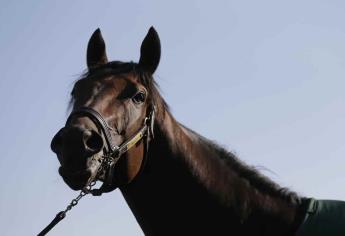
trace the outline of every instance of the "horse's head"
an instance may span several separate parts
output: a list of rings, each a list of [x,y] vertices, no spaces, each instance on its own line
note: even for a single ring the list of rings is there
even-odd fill
[[[160,44],[158,34],[151,28],[142,43],[139,63],[129,62],[108,62],[105,49],[105,44],[99,29],[94,32],[88,44],[87,55],[88,72],[79,80],[75,84],[71,94],[72,98],[72,111],[65,125],[54,137],[51,144],[51,148],[56,153],[61,166],[58,171],[67,184],[74,190],[82,189],[92,181],[98,179],[104,180],[110,176],[112,182],[118,185],[130,182],[138,173],[143,163],[148,136],[152,135],[152,127],[154,106],[155,88],[152,76],[159,63],[160,57]],[[112,175],[108,174],[111,169]]]

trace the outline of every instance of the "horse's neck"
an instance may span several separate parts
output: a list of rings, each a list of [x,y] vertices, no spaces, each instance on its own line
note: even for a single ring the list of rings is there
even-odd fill
[[[164,120],[157,125],[155,138],[150,144],[147,164],[143,172],[129,185],[121,189],[126,200],[145,233],[149,234],[161,226],[162,230],[170,224],[186,229],[190,218],[199,221],[199,226],[205,224],[216,227],[222,232],[226,230],[242,232],[245,227],[252,227],[243,232],[255,232],[259,235],[291,235],[286,232],[291,232],[298,210],[298,204],[272,190],[278,186],[258,186],[274,184],[237,160],[228,153],[228,158],[234,158],[230,163],[223,159],[221,149],[217,151],[210,143],[177,123],[168,113]],[[254,183],[259,179],[264,181],[258,183]],[[253,179],[253,175],[259,175]]]

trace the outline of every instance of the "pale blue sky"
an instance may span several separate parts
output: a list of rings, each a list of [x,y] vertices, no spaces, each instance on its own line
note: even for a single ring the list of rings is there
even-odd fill
[[[235,152],[247,163],[269,169],[261,168],[264,173],[279,183],[307,196],[345,200],[345,91],[345,1],[279,1],[275,0],[249,1],[85,1],[18,1],[0,0],[0,66],[1,70],[0,89],[1,108],[0,121],[2,134],[0,138],[0,178],[2,182],[0,198],[0,235],[35,235],[78,194],[67,187],[57,173],[59,164],[55,156],[50,150],[50,141],[55,132],[64,125],[67,115],[67,102],[72,83],[85,68],[86,45],[93,31],[100,26],[107,45],[109,59],[120,60],[138,60],[140,43],[152,24],[161,36],[162,59],[156,75],[156,79],[176,118],[189,127]],[[142,235],[141,231],[119,192],[115,191],[100,197],[86,197],[49,235],[98,235],[102,234],[127,235]]]

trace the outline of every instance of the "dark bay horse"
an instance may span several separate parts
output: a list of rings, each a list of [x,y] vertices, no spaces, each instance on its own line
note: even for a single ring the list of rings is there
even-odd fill
[[[102,187],[93,193],[97,195],[119,188],[145,234],[150,235],[266,235],[278,236],[307,235],[310,229],[315,230],[313,235],[345,235],[344,227],[322,225],[319,219],[326,215],[318,212],[325,208],[334,215],[338,209],[337,219],[345,219],[345,210],[344,203],[339,201],[317,201],[299,196],[295,193],[278,185],[238,159],[235,155],[177,122],[169,111],[167,104],[161,96],[153,79],[153,75],[160,61],[161,50],[159,36],[151,27],[141,46],[139,63],[131,62],[108,61],[104,42],[99,29],[95,31],[89,42],[87,52],[87,61],[88,71],[75,84],[71,95],[72,112],[65,125],[54,137],[51,144],[52,150],[56,153],[60,163],[59,173],[70,187],[75,190],[83,189],[96,179],[103,182]],[[313,216],[318,223],[314,225]]]

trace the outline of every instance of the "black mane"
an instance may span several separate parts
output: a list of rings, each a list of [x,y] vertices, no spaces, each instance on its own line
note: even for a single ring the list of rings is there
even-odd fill
[[[207,139],[199,135],[200,141],[205,147],[223,162],[232,171],[236,172],[238,177],[248,182],[248,184],[257,190],[266,194],[274,197],[278,197],[292,203],[293,204],[297,204],[301,203],[302,198],[295,192],[288,189],[280,186],[262,174],[254,167],[247,164],[242,161],[233,153],[228,151],[219,145],[214,142]]]

